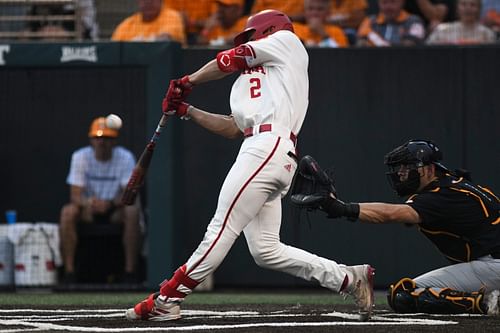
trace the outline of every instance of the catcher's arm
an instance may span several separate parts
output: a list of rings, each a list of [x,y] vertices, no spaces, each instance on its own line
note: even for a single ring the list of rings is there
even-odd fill
[[[329,218],[347,217],[351,221],[359,220],[370,223],[398,223],[415,224],[421,222],[420,216],[409,204],[394,204],[373,202],[369,203],[347,203],[340,200],[337,195],[332,177],[325,173],[314,159],[309,156],[304,156],[299,163],[299,167],[292,186],[292,190],[291,201],[297,206],[311,211],[318,209],[327,213]]]
[[[298,170],[292,186],[292,191],[291,200],[296,206],[310,210],[319,209],[326,212],[330,218],[346,216],[349,220],[355,221],[359,216],[359,204],[355,203],[345,203],[337,198],[337,193],[335,188],[333,179],[327,174],[311,156],[305,155],[299,162]]]
[[[376,202],[371,202],[369,203],[359,203],[360,208],[359,219],[364,222],[379,224],[384,223],[395,223],[416,224],[421,223],[421,219],[417,211],[407,204],[395,204]]]

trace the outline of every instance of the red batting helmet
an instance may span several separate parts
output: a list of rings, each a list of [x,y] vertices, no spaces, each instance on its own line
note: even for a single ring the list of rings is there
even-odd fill
[[[259,12],[249,17],[245,26],[245,30],[237,35],[234,39],[235,46],[245,43],[251,39],[256,40],[272,34],[280,30],[285,30],[294,31],[292,23],[288,16],[281,12],[280,11],[268,9]]]

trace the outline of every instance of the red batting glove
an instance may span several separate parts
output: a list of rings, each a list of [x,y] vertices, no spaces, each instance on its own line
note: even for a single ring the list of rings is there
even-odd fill
[[[170,115],[175,113],[175,111],[179,105],[182,101],[183,100],[181,94],[182,93],[181,89],[177,86],[176,81],[178,80],[171,80],[169,86],[169,87],[164,98],[162,102],[162,112],[167,115]]]
[[[181,89],[181,95],[183,102],[191,92],[193,88],[194,84],[189,80],[189,76],[187,74],[180,79],[175,80],[176,82],[176,86]]]
[[[168,103],[168,108],[164,113],[165,115],[170,116],[175,115],[179,117],[184,120],[188,120],[191,118],[188,114],[188,109],[190,105],[190,104],[184,102],[176,103],[170,103],[166,102],[164,98],[164,105]],[[174,107],[175,104],[175,109],[170,109]]]
[[[180,117],[181,119],[185,120],[189,120],[190,118],[190,117],[188,113],[188,109],[190,106],[190,104],[183,102],[181,102],[178,107],[177,110],[176,115]]]

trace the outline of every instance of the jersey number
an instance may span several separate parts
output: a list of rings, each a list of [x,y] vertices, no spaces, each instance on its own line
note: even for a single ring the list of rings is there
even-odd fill
[[[253,85],[250,88],[250,94],[251,98],[257,98],[261,96],[261,92],[259,91],[261,87],[261,83],[259,78],[252,78],[248,81]]]

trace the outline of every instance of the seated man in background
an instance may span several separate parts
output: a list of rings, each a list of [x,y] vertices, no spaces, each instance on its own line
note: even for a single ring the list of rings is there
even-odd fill
[[[74,26],[69,26],[69,21],[52,19],[47,21],[46,17],[61,17],[70,14],[65,11],[64,5],[33,5],[27,14],[33,17],[38,17],[38,19],[29,21],[28,26],[28,32],[33,33],[31,39],[49,41],[64,41],[73,39]]]
[[[183,20],[180,13],[163,5],[163,0],[137,0],[139,11],[126,19],[120,23],[113,33],[111,39],[115,41],[166,41],[171,40],[186,44],[186,38]]]
[[[27,27],[29,31],[37,33],[39,35],[28,34],[35,38],[46,41],[61,41],[73,39],[80,40],[97,40],[98,36],[98,26],[96,20],[96,10],[93,0],[79,0],[75,3],[58,4],[56,3],[52,4],[48,3],[33,5],[26,14],[32,17],[28,22]],[[74,19],[67,19],[73,15]]]
[[[406,2],[404,9],[411,14],[417,15],[422,18],[428,35],[439,23],[448,22],[455,20],[456,6],[456,0],[412,0]]]
[[[379,202],[346,203],[338,199],[331,189],[332,180],[325,176],[315,161],[309,156],[303,157],[298,169],[303,171],[299,179],[314,179],[325,184],[311,191],[306,180],[292,189],[292,202],[298,206],[310,209],[318,208],[326,212],[329,218],[347,217],[348,220],[374,224],[400,223],[415,227],[434,244],[441,253],[450,261],[451,265],[436,269],[412,279],[407,277],[390,286],[388,296],[388,303],[394,311],[404,313],[465,313],[499,315],[500,263],[500,200],[490,188],[478,185],[471,181],[470,174],[464,170],[451,171],[441,163],[442,152],[431,140],[411,140],[387,153],[384,162],[389,170],[387,176],[391,186],[399,196],[408,198],[404,204],[395,204]]]
[[[70,202],[62,208],[60,220],[60,236],[65,274],[63,282],[70,283],[76,282],[75,269],[75,255],[78,238],[77,233],[77,223],[123,223],[123,241],[125,260],[125,282],[134,282],[139,251],[140,236],[139,215],[139,203],[129,206],[121,205],[121,196],[135,165],[135,159],[132,153],[123,147],[116,145],[121,123],[107,120],[112,116],[96,118],[92,123],[89,131],[90,145],[77,150],[72,154],[70,170],[66,181],[70,187]]]
[[[454,22],[439,24],[427,39],[427,44],[453,44],[458,45],[494,43],[496,39],[495,33],[490,29],[480,23],[481,4],[481,0],[458,0],[457,7],[457,12],[458,20]]]
[[[483,0],[482,2],[481,19],[482,23],[486,26],[493,30],[497,34],[497,40],[500,36],[500,1],[496,0]]]
[[[164,0],[164,6],[177,11],[181,14],[184,22],[185,30],[188,44],[196,44],[198,41],[198,36],[206,25],[208,20],[216,9],[215,7],[214,0]]]
[[[414,46],[422,43],[425,36],[425,28],[422,21],[418,16],[412,15],[403,10],[405,0],[378,0],[379,13],[375,15],[371,15],[364,19],[358,31],[357,42],[357,46],[373,46],[377,47],[390,46]]]
[[[304,22],[303,0],[254,0],[251,10],[251,14],[255,14],[262,11],[262,10],[271,9],[277,10],[285,14],[293,21]]]
[[[198,38],[198,44],[209,44],[213,46],[232,46],[234,37],[244,29],[248,17],[242,17],[244,6],[244,0],[215,0],[217,7],[216,11],[208,21],[205,27]]]
[[[366,0],[332,0],[331,3],[330,14],[327,21],[331,24],[334,24],[341,27],[348,38],[351,45],[355,45],[356,35],[358,29],[361,23],[364,19],[368,8],[368,4]]]
[[[346,36],[341,28],[335,25],[327,23],[330,12],[330,6],[331,0],[304,0],[304,12],[306,23],[294,23],[293,26],[296,34],[306,46],[333,47],[343,47],[348,46],[348,41]]]

